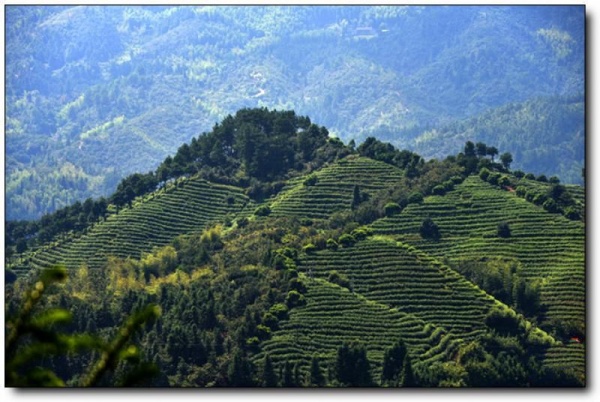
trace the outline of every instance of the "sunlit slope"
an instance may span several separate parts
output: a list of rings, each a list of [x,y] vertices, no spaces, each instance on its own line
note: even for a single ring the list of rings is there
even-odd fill
[[[376,234],[395,235],[396,239],[413,245],[429,254],[456,262],[460,260],[480,260],[487,257],[500,257],[516,259],[521,265],[521,275],[530,280],[542,280],[541,301],[549,307],[542,322],[570,320],[583,328],[585,317],[585,230],[582,222],[569,220],[559,214],[551,214],[508,191],[503,191],[484,182],[478,177],[472,175],[446,195],[427,197],[422,205],[411,204],[401,214],[377,221],[372,225]],[[425,240],[419,234],[420,223],[429,216],[439,227],[442,236],[439,241]],[[507,222],[511,230],[511,238],[501,238],[497,236],[497,225],[502,222]]]
[[[240,189],[211,183],[201,179],[193,178],[185,180],[179,180],[177,184],[156,192],[118,213],[109,216],[105,222],[98,223],[79,237],[69,237],[59,243],[50,244],[33,254],[31,263],[33,267],[48,267],[56,263],[64,264],[69,268],[75,268],[85,263],[91,268],[99,268],[104,264],[108,256],[128,257],[139,258],[142,252],[150,252],[153,247],[167,245],[178,235],[200,231],[210,222],[222,222],[225,217],[235,218],[245,207],[249,200]]]
[[[402,177],[403,173],[400,169],[385,163],[368,158],[351,156],[339,161],[312,174],[316,179],[316,183],[309,185],[304,182],[311,176],[307,176],[291,181],[277,197],[271,202],[272,216],[290,216],[327,219],[334,212],[351,208],[353,200],[355,186],[358,186],[359,192],[370,194],[389,186]]]
[[[374,301],[407,313],[413,314],[423,320],[469,339],[476,337],[485,328],[484,319],[494,300],[460,275],[411,246],[400,244],[386,238],[376,238],[357,242],[354,246],[333,251],[327,250],[302,258],[300,268],[311,272],[317,277],[326,279],[333,270],[347,276],[354,291]]]
[[[287,361],[294,363],[298,362],[304,369],[308,370],[312,356],[317,355],[320,359],[323,371],[331,364],[335,362],[337,350],[343,342],[361,341],[367,346],[367,353],[375,378],[379,378],[384,351],[400,339],[404,341],[416,365],[425,360],[432,361],[447,358],[446,353],[448,345],[455,342],[453,335],[425,322],[414,315],[402,312],[395,308],[370,300],[359,294],[321,279],[304,277],[307,286],[306,305],[291,310],[289,319],[281,323],[281,329],[275,332],[272,338],[262,343],[262,352],[255,357],[256,362],[260,361],[267,352],[277,367]]]

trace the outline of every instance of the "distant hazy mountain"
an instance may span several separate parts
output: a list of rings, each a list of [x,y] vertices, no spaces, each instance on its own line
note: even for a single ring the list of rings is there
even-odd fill
[[[34,218],[79,199],[111,193],[120,178],[130,173],[150,170],[180,145],[242,107],[263,106],[290,109],[312,118],[346,141],[373,135],[408,148],[420,134],[419,150],[432,149],[423,133],[507,104],[543,96],[564,97],[581,96],[584,90],[584,7],[484,7],[462,6],[434,7],[344,7],[340,6],[296,7],[146,7],[126,6],[94,7],[6,7],[6,194],[8,219]],[[566,160],[560,147],[545,150],[543,166],[536,165],[536,157],[528,158],[528,170],[565,175],[562,181],[575,181],[571,167],[583,165],[583,132],[578,129],[576,140],[566,139],[576,149]],[[454,141],[434,136],[439,153],[457,152]],[[521,143],[517,147],[523,155],[534,155],[541,140]],[[567,117],[578,127],[583,126],[583,108],[581,102]],[[551,172],[546,161],[562,156],[565,167]],[[552,135],[571,136],[574,127],[570,126]],[[499,123],[497,130],[505,130],[506,124],[496,119],[484,125]]]

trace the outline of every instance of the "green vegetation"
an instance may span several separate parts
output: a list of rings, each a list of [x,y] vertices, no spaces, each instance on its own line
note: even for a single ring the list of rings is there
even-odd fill
[[[61,267],[53,267],[44,271],[32,289],[26,292],[22,306],[14,318],[7,320],[7,341],[5,346],[6,366],[6,386],[11,387],[63,387],[67,385],[74,385],[82,387],[90,387],[109,384],[116,386],[131,386],[137,383],[146,383],[158,372],[154,365],[141,361],[141,352],[131,341],[136,331],[144,324],[152,321],[160,316],[160,308],[155,305],[150,305],[128,318],[125,324],[121,327],[112,341],[106,342],[97,335],[88,333],[72,334],[58,332],[56,327],[71,323],[73,314],[63,308],[48,308],[39,312],[35,311],[43,295],[54,283],[63,281],[67,278],[66,270]],[[86,373],[78,373],[80,380],[76,377],[66,381],[62,379],[53,371],[40,365],[46,364],[49,357],[56,359],[67,354],[75,354],[81,351],[95,351],[101,355],[96,362],[92,361]],[[121,378],[107,375],[111,371],[121,374]]]
[[[372,138],[353,148],[325,135],[325,130],[290,112],[244,109],[169,158],[154,172],[127,176],[96,219],[73,227],[72,219],[103,204],[93,200],[45,218],[45,225],[13,224],[9,233],[6,311],[13,316],[19,309],[18,297],[40,269],[62,261],[69,269],[71,280],[51,295],[48,301],[70,311],[72,331],[116,335],[125,317],[151,303],[161,306],[162,318],[131,339],[139,346],[135,359],[154,362],[159,372],[150,385],[194,387],[360,387],[579,386],[585,385],[585,231],[582,221],[565,216],[584,208],[584,192],[554,180],[534,181],[492,160],[504,150],[469,140],[459,154],[432,162]],[[71,385],[92,382],[110,365],[94,366],[96,355],[81,357],[69,354],[48,361],[48,370]],[[288,158],[255,163],[261,151],[249,149],[255,134],[272,155],[287,153]],[[26,234],[53,231],[50,243]],[[120,340],[103,361],[114,359]],[[544,206],[551,199],[557,210]],[[126,373],[117,367],[116,378]]]
[[[147,172],[185,143],[235,111],[245,107],[293,109],[323,124],[346,141],[354,138],[358,144],[370,135],[417,151],[427,158],[451,154],[469,137],[489,142],[514,155],[515,165],[538,174],[558,175],[565,183],[578,183],[583,159],[584,7],[453,7],[337,6],[317,7],[287,6],[273,7],[155,6],[84,7],[9,6],[6,11],[6,162],[7,219],[35,219],[89,197],[109,196],[121,179],[135,172]],[[470,117],[468,131],[438,127]],[[555,97],[550,101],[527,100],[540,96]],[[452,140],[437,133],[453,133]]]

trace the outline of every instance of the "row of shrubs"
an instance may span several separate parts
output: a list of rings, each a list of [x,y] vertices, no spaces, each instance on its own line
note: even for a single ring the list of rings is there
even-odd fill
[[[564,186],[559,184],[559,179],[555,176],[551,177],[548,181],[543,174],[536,179],[531,173],[525,174],[520,171],[513,172],[516,178],[534,179],[541,182],[549,182],[551,185],[545,193],[538,190],[532,189],[527,190],[524,186],[517,186],[515,190],[516,195],[534,204],[542,207],[547,211],[551,213],[560,213],[569,219],[574,220],[580,220],[581,216],[571,195],[569,194]],[[514,185],[507,175],[502,175],[496,172],[490,172],[487,168],[482,168],[478,176],[483,180],[493,185],[503,188],[509,187]]]

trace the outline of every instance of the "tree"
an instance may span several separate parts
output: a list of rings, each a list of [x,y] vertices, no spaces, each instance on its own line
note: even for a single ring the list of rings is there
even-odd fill
[[[293,378],[294,386],[298,387],[302,385],[303,383],[303,379],[302,374],[300,368],[300,364],[301,363],[297,362],[294,364],[293,371]]]
[[[383,361],[383,366],[381,379],[382,385],[395,387],[400,386],[401,374],[405,357],[407,350],[404,342],[399,341],[389,349],[385,351]]]
[[[286,360],[284,364],[282,382],[282,386],[287,388],[288,387],[293,387],[295,386],[292,367],[289,361]]]
[[[464,155],[467,157],[476,157],[475,146],[472,141],[467,141],[464,148]]]
[[[401,378],[401,387],[416,387],[417,383],[413,372],[412,367],[411,361],[408,353],[405,353],[404,359],[402,367]]]
[[[356,241],[356,239],[350,234],[342,234],[338,240],[339,244],[340,244],[345,247],[351,247]]]
[[[311,360],[310,379],[310,384],[314,386],[320,387],[324,387],[326,384],[326,380],[320,368],[319,361],[318,357],[314,354]]]
[[[439,233],[439,228],[430,218],[426,218],[422,223],[419,230],[421,237],[425,239],[431,239],[438,240],[441,236],[440,231]]]
[[[252,369],[251,364],[245,354],[241,349],[237,349],[234,354],[227,373],[228,375],[228,385],[235,387],[250,387],[254,385],[252,377]]]
[[[402,210],[399,204],[394,202],[388,202],[384,207],[385,215],[389,217],[394,215],[398,213]]]
[[[342,346],[338,349],[336,363],[336,377],[338,381],[342,386],[359,387],[372,386],[372,380],[370,370],[370,365],[366,353],[366,349],[364,345],[357,343],[351,344],[344,342]]]
[[[494,156],[497,155],[498,155],[498,150],[496,147],[493,146],[489,147],[488,146],[486,153],[491,156],[492,160],[492,163],[494,160]]]
[[[489,169],[485,168],[482,168],[479,173],[479,176],[482,180],[487,181],[488,177],[489,177],[490,173]]]
[[[30,291],[25,292],[26,297],[16,317],[7,317],[7,335],[5,343],[5,365],[6,385],[10,387],[64,387],[67,383],[50,369],[41,367],[40,363],[48,362],[55,356],[73,355],[85,351],[91,351],[100,357],[89,365],[88,371],[79,375],[77,386],[84,387],[98,386],[102,378],[109,372],[113,373],[112,380],[115,386],[131,386],[159,373],[155,365],[141,361],[140,349],[132,343],[132,339],[137,331],[145,324],[154,320],[160,316],[160,308],[154,304],[149,305],[128,317],[124,324],[118,329],[113,339],[107,342],[95,334],[69,334],[60,332],[57,327],[72,323],[72,313],[62,308],[47,308],[40,312],[35,311],[43,296],[55,283],[65,281],[67,277],[67,270],[59,265],[45,270]],[[122,361],[133,365],[128,372],[124,367]]]
[[[476,152],[477,156],[481,158],[486,156],[487,154],[487,147],[485,143],[481,142],[477,142],[475,145],[476,149]]]
[[[513,158],[511,154],[508,152],[506,152],[499,156],[501,157],[500,158],[501,162],[504,167],[504,168],[508,169],[510,168],[510,164],[513,162]]]
[[[361,198],[360,190],[358,185],[355,185],[353,189],[353,198],[351,208],[354,210],[361,202],[362,201]]]
[[[421,204],[423,201],[423,195],[419,192],[412,192],[408,198],[408,203],[411,204]]]
[[[511,235],[511,231],[508,223],[506,222],[502,222],[498,224],[497,231],[498,236],[504,238],[509,238]]]
[[[16,252],[19,254],[23,253],[27,250],[28,246],[27,245],[27,241],[23,238],[21,238],[17,241],[16,246]]]
[[[263,370],[263,374],[262,385],[264,387],[277,387],[278,383],[278,379],[273,366],[272,361],[269,354],[265,354]]]

